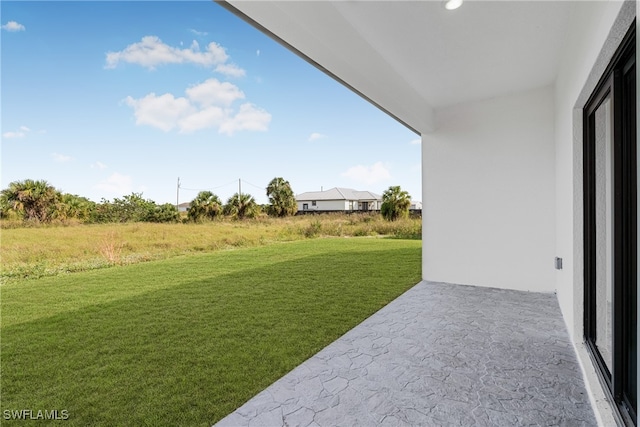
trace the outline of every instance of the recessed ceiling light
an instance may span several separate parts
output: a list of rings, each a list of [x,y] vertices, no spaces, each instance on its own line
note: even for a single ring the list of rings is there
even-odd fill
[[[447,10],[453,10],[458,8],[462,5],[463,1],[464,0],[447,0],[444,5]]]

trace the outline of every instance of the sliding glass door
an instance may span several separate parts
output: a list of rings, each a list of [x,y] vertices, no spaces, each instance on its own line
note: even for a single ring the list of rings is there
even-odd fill
[[[637,419],[637,162],[635,23],[591,97],[584,111],[585,283],[585,338],[604,385],[617,405],[621,418],[627,424],[635,426]]]

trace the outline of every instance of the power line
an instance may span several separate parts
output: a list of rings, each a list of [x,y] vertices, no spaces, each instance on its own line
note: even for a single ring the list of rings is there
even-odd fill
[[[208,188],[199,188],[201,189],[183,187],[181,184],[180,178],[178,178],[177,191],[177,199],[176,206],[178,206],[179,198],[179,191],[182,190],[198,192],[207,191],[211,191],[215,190],[235,184],[235,180],[222,185]],[[242,196],[242,190],[241,190],[243,182],[257,189],[264,191],[266,190],[266,187],[262,187],[254,184],[245,180],[239,179],[237,180],[238,190],[238,194]]]
[[[241,180],[245,183],[250,185],[254,187],[262,190],[266,190],[266,187],[261,187],[251,183],[245,180]]]
[[[231,184],[235,184],[236,181],[235,180],[230,182],[219,186],[208,188],[203,188],[197,189],[191,188],[187,188],[180,186],[180,189],[184,190],[193,191],[210,191],[214,190],[231,185]]]

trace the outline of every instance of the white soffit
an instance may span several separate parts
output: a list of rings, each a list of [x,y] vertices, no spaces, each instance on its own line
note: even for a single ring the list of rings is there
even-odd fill
[[[263,1],[230,0],[219,3],[283,42],[295,51],[350,87],[411,128],[421,133],[432,132],[434,109],[518,92],[554,84],[572,8],[580,2],[546,1],[492,1],[468,0],[457,10],[447,11],[441,1]]]

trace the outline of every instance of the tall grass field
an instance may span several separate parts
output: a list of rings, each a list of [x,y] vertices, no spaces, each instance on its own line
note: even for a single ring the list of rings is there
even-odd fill
[[[421,220],[417,218],[405,219],[393,222],[384,221],[379,214],[330,214],[324,215],[281,218],[266,217],[243,221],[223,220],[198,224],[169,224],[139,223],[50,226],[24,227],[21,223],[0,221],[0,282],[41,277],[169,258],[176,256],[210,252],[223,249],[260,246],[276,242],[286,242],[321,237],[337,237],[386,236],[409,239],[421,239]]]
[[[0,414],[2,425],[50,425],[42,419],[14,419],[55,414],[67,420],[52,423],[75,426],[210,426],[420,281],[421,241],[399,237],[416,237],[415,223],[384,225],[401,230],[384,233],[376,229],[377,219],[296,218],[282,221],[232,222],[189,225],[132,224],[116,226],[81,226],[2,229],[3,282],[0,287],[1,331],[0,354]]]

